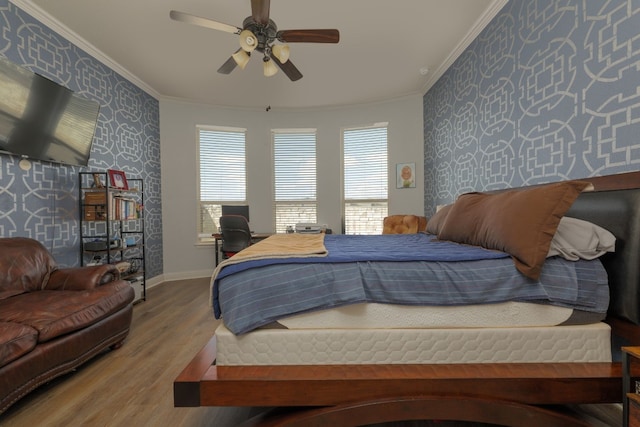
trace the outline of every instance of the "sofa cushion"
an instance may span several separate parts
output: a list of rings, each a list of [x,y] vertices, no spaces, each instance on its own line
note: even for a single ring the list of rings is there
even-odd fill
[[[36,347],[38,334],[36,330],[28,326],[17,323],[7,322],[0,322],[0,368],[32,350]]]
[[[120,280],[103,285],[91,290],[81,291],[47,290],[22,294],[0,301],[0,321],[16,322],[33,327],[38,331],[38,342],[45,342],[61,335],[81,329],[98,321],[121,309],[134,300],[134,291],[128,282]]]
[[[26,292],[25,290],[15,289],[0,290],[0,300],[12,297]]]
[[[27,291],[33,291],[41,289],[45,286],[52,271],[57,268],[55,261],[44,246],[36,240],[26,238],[16,237],[14,238],[3,238],[0,247],[0,285],[0,290],[10,290],[15,289]]]

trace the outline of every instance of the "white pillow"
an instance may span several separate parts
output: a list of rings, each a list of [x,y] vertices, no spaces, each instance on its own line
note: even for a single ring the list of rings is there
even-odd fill
[[[547,257],[554,256],[561,256],[568,260],[575,261],[581,258],[589,260],[597,258],[607,252],[613,252],[615,249],[615,236],[607,230],[590,222],[570,217],[562,217],[556,232],[552,240]]]

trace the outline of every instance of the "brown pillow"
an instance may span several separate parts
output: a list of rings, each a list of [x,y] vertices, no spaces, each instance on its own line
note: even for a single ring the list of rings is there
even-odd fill
[[[453,205],[438,236],[442,240],[447,240],[504,251],[513,257],[516,267],[522,274],[533,279],[538,279],[552,240],[561,218],[582,191],[591,184],[584,181],[567,181],[521,190],[512,190],[496,194],[470,193],[461,195]]]
[[[448,204],[439,209],[427,222],[426,230],[428,233],[438,235],[443,226],[446,219],[447,215],[453,204]]]

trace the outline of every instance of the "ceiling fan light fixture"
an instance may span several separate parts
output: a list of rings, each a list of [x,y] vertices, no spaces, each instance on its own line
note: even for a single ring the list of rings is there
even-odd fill
[[[277,73],[278,69],[274,63],[270,58],[266,57],[263,60],[263,68],[264,76],[269,77],[273,76]]]
[[[237,64],[241,69],[244,69],[249,61],[250,57],[249,53],[241,49],[238,50],[238,51],[233,54],[232,53],[232,57]]]
[[[290,53],[290,47],[285,44],[281,45],[279,44],[277,45],[272,46],[272,52],[275,57],[282,63],[286,63],[289,59]]]
[[[172,20],[225,32],[239,36],[238,41],[240,46],[237,51],[228,58],[216,72],[223,74],[229,74],[236,68],[245,68],[253,51],[260,52],[265,56],[263,66],[264,76],[271,76],[276,74],[279,68],[293,83],[304,77],[290,59],[289,43],[338,43],[340,39],[340,32],[336,29],[297,29],[280,31],[276,24],[270,17],[270,0],[251,0],[251,15],[245,18],[241,27],[232,25],[174,10],[170,11],[169,16]]]
[[[239,40],[241,48],[246,52],[251,52],[256,49],[258,44],[258,40],[256,36],[249,30],[244,30],[239,34],[240,38]]]

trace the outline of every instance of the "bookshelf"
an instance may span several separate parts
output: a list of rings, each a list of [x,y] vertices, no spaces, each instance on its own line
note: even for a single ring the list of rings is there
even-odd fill
[[[105,172],[79,172],[80,254],[81,266],[102,263],[114,264],[120,269],[122,279],[129,281],[136,294],[135,302],[146,301],[145,244],[144,207],[144,183],[142,179],[127,179],[127,188],[115,188],[109,184],[109,173]]]

